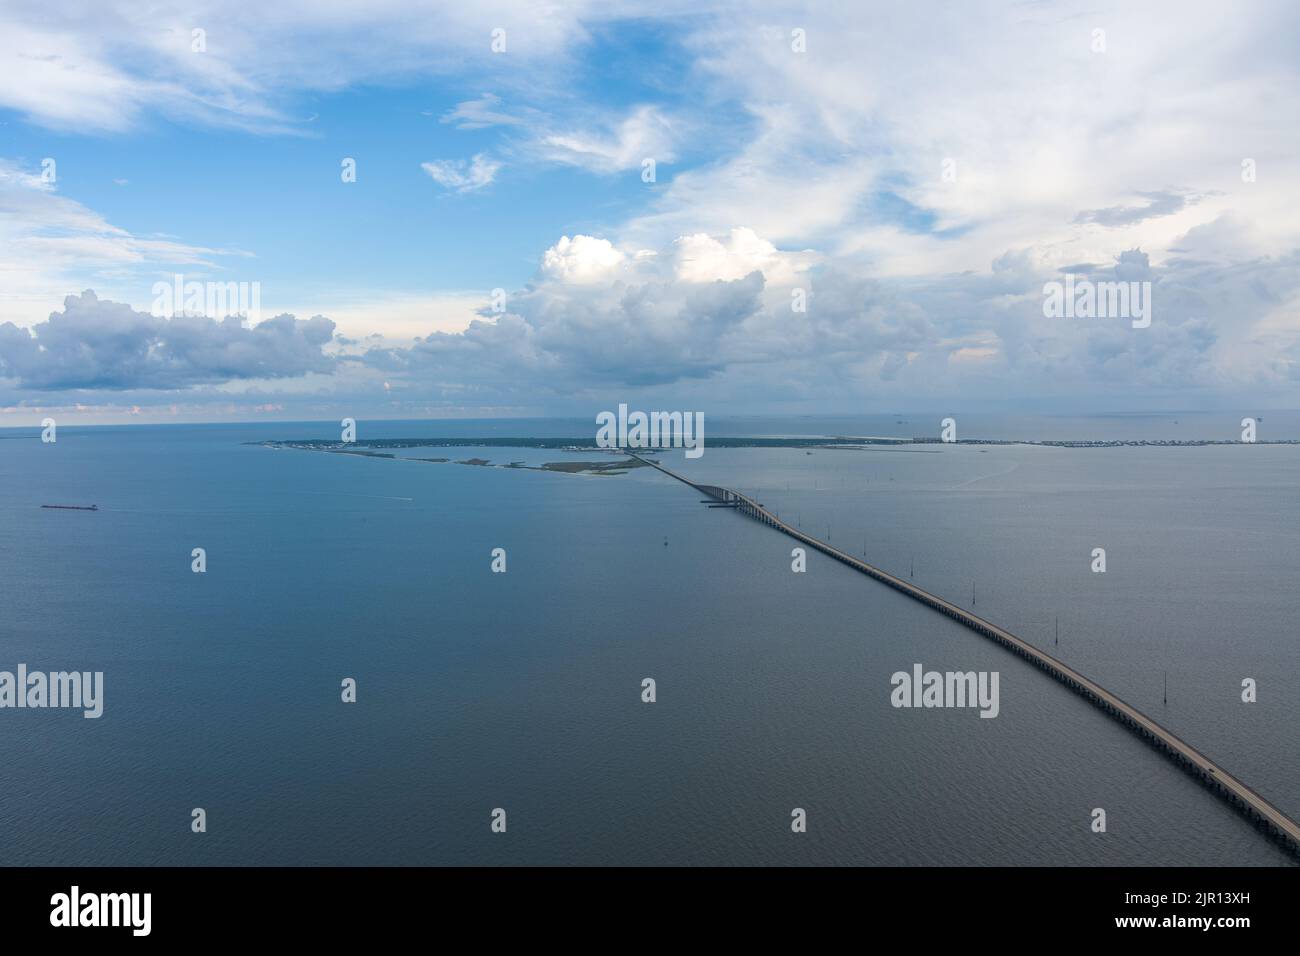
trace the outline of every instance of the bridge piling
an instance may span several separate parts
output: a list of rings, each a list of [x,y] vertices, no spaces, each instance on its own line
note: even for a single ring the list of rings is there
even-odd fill
[[[915,585],[845,553],[779,519],[749,497],[729,489],[692,482],[661,465],[630,452],[631,456],[717,501],[738,504],[729,510],[739,511],[908,596],[954,620],[1030,662],[1135,733],[1222,798],[1232,808],[1292,854],[1300,858],[1300,825],[1263,797],[1160,724],[1061,661],[1007,631]]]

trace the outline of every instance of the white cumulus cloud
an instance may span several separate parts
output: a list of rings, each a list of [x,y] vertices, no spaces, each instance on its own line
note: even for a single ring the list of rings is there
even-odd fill
[[[624,255],[607,240],[580,234],[572,237],[564,236],[543,254],[541,267],[543,274],[563,282],[580,284],[596,282],[609,277],[624,260]]]

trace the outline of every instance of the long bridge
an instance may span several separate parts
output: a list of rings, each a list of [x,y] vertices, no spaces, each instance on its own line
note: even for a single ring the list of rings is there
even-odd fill
[[[1089,701],[1162,752],[1228,802],[1238,812],[1294,855],[1300,856],[1300,825],[1239,779],[1147,715],[1061,661],[1011,633],[942,598],[844,552],[786,523],[753,499],[729,488],[693,482],[656,462],[630,452],[631,456],[709,497],[712,506],[732,509],[771,527],[953,619],[1025,659]]]

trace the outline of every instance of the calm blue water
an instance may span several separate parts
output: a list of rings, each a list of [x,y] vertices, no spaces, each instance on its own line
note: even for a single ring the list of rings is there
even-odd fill
[[[705,510],[688,488],[652,472],[593,477],[272,450],[241,443],[269,438],[338,437],[334,423],[60,430],[57,445],[41,445],[34,430],[0,432],[0,668],[104,670],[106,714],[97,722],[63,711],[0,710],[0,861],[12,864],[618,863],[1045,864],[1285,864],[1287,858],[1174,766],[1065,689],[972,633],[816,554],[804,575],[790,573],[790,540],[732,513]],[[968,605],[974,583],[977,612],[1047,647],[1060,617],[1059,655],[1163,721],[1293,815],[1300,814],[1297,496],[1298,447],[1069,449],[948,447],[920,450],[709,449],[701,460],[664,459],[692,475],[742,488],[836,544],[904,574],[914,559],[918,584]],[[1093,438],[1235,437],[1236,417],[1029,421],[962,423],[962,437]],[[1002,714],[989,721],[968,710],[894,710],[888,675],[917,661],[934,670],[999,670]],[[361,437],[592,434],[587,422],[361,423]],[[737,420],[716,425],[714,434],[891,434],[931,433],[897,417],[855,420]],[[554,450],[406,449],[405,455],[539,462],[564,457]],[[95,514],[40,510],[44,502],[99,503]],[[1272,426],[1299,431],[1296,418],[1265,412],[1260,437]],[[1109,833],[1088,832],[1091,808],[1107,808]],[[1259,703],[1240,703],[1240,679],[1258,679]],[[492,548],[508,549],[508,574],[489,572]],[[808,810],[808,833],[790,833],[791,807]],[[1091,548],[1107,548],[1107,574],[1089,572]],[[207,548],[208,573],[190,573],[191,548]],[[358,703],[340,703],[341,678],[357,678]],[[207,809],[208,833],[190,833],[191,808]],[[492,808],[508,810],[508,833],[489,832]],[[640,703],[641,678],[656,678],[658,702]]]

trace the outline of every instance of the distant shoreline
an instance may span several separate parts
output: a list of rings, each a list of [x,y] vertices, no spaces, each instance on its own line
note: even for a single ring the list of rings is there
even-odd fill
[[[949,444],[976,446],[1004,446],[1016,445],[1069,448],[1145,447],[1199,447],[1225,445],[1300,445],[1300,439],[1259,440],[1254,442],[1213,439],[1131,439],[1032,440],[1014,439],[961,439],[948,443],[938,438],[921,437],[903,438],[830,436],[810,438],[709,437],[706,446],[717,448],[788,448],[834,450],[871,447],[930,446]],[[482,438],[376,438],[346,443],[331,439],[269,440],[245,442],[250,445],[320,451],[344,451],[348,449],[382,449],[480,447],[551,449],[576,452],[625,455],[624,449],[596,447],[589,438]],[[653,453],[672,449],[647,449]]]

